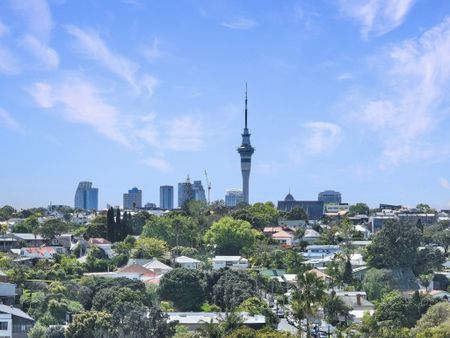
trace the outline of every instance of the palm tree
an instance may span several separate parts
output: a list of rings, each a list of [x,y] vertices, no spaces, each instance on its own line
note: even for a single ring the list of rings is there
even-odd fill
[[[324,310],[326,318],[328,322],[335,326],[339,321],[339,316],[344,316],[347,321],[348,314],[351,309],[342,299],[337,296],[335,291],[333,290],[324,303]]]
[[[319,307],[326,298],[325,287],[324,281],[317,277],[314,273],[306,272],[306,273],[297,275],[297,284],[295,285],[295,289],[292,295],[292,302],[291,306],[294,311],[294,315],[299,321],[302,319],[306,319],[307,338],[311,337],[310,326],[310,320],[313,319],[317,312]]]

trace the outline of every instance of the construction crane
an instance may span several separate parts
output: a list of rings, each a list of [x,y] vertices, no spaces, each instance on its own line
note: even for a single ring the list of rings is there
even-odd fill
[[[206,181],[208,192],[208,206],[210,203],[210,197],[211,187],[211,183],[208,178],[207,172],[206,170],[204,171],[205,175]]]

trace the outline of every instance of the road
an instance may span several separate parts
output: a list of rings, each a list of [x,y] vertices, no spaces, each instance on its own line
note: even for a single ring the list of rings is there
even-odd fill
[[[277,328],[278,331],[286,331],[291,333],[295,335],[297,334],[297,328],[296,328],[290,324],[288,322],[285,318],[280,318],[280,321]]]

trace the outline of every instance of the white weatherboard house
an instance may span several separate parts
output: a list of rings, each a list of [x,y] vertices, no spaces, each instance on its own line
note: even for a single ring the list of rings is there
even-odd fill
[[[33,327],[34,323],[34,319],[29,316],[21,310],[17,308],[7,305],[0,304],[0,337],[5,338],[26,338],[29,330]]]
[[[247,259],[240,256],[216,256],[212,259],[213,265],[213,269],[216,270],[223,268],[240,269],[247,269],[249,265]]]
[[[200,261],[186,256],[180,256],[176,258],[175,257],[175,262],[181,266],[181,267],[191,269],[198,269],[198,268]]]

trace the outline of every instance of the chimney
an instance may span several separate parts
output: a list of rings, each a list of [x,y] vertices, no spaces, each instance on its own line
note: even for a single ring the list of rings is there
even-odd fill
[[[361,303],[361,299],[362,295],[361,294],[357,294],[356,297],[357,302],[356,302],[358,306],[359,306],[363,305]]]

